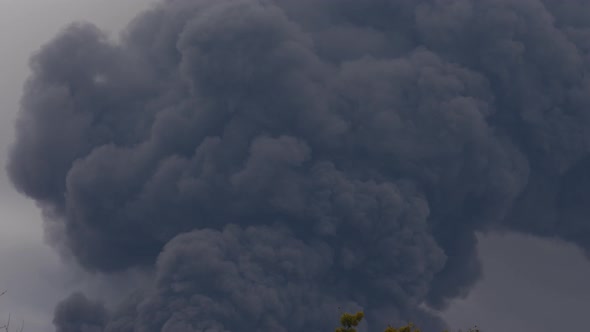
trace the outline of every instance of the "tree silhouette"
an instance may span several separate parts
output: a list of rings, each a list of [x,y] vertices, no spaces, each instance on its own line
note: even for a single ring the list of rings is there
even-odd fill
[[[341,326],[337,328],[336,328],[335,332],[357,332],[356,327],[364,317],[364,313],[362,312],[358,312],[355,314],[343,313],[340,319]]]
[[[6,322],[1,325],[0,326],[0,331],[5,332],[10,332],[11,330],[11,316],[9,312]],[[18,327],[13,331],[18,332],[23,332],[24,330],[24,319],[21,323],[20,327]],[[0,293],[0,297],[6,294],[7,291],[3,291],[1,292]]]
[[[364,312],[358,312],[355,314],[343,313],[340,319],[341,326],[335,329],[335,332],[357,332],[356,327],[361,321],[364,317]],[[390,325],[383,332],[422,332],[411,322],[406,325],[397,328]],[[470,328],[467,332],[481,332],[477,326],[473,327],[475,328]],[[442,332],[448,332],[447,330]]]

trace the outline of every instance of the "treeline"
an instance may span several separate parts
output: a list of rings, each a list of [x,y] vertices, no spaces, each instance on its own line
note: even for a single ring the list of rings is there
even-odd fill
[[[358,312],[355,314],[345,313],[341,315],[340,322],[341,326],[336,328],[334,332],[357,332],[356,326],[357,327],[364,317],[364,312]],[[408,323],[407,325],[399,327],[389,326],[385,328],[384,332],[420,332],[422,331],[412,323]],[[471,328],[466,332],[482,332],[476,327],[475,328]],[[448,332],[447,330],[442,332]]]

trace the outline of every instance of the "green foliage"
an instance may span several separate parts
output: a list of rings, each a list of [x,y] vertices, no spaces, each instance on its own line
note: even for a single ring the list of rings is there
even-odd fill
[[[417,327],[416,329],[413,323],[408,323],[407,325],[397,328],[390,326],[387,327],[384,332],[421,332]]]
[[[356,326],[359,324],[364,317],[364,312],[358,312],[355,314],[343,313],[340,319],[341,326],[335,329],[335,332],[357,332]],[[421,332],[421,330],[415,327],[413,323],[409,322],[407,325],[396,328],[391,326],[387,327],[384,332]],[[481,332],[477,327],[471,328],[466,332]],[[448,332],[447,330],[442,332]]]
[[[364,313],[362,312],[358,312],[355,314],[344,313],[341,317],[340,320],[341,326],[337,328],[336,328],[335,332],[357,332],[356,328],[353,327],[359,326],[358,325],[364,317]]]

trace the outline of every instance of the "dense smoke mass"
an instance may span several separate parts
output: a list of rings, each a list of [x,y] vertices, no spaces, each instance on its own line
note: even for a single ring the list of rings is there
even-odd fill
[[[153,282],[133,292],[118,308],[110,308],[76,293],[56,307],[54,323],[58,331],[163,332],[297,331],[333,329],[339,310],[365,310],[370,330],[411,320],[434,332],[446,324],[423,305],[442,310],[454,298],[465,296],[481,275],[475,231],[510,230],[571,241],[590,253],[589,195],[590,185],[590,11],[590,1],[528,0],[366,0],[168,0],[137,16],[116,43],[93,25],[74,23],[31,58],[32,75],[26,84],[8,171],[15,186],[43,208],[49,242],[88,270],[106,274],[141,268]]]

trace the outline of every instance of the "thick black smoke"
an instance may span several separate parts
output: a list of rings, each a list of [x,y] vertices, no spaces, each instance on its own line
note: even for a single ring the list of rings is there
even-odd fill
[[[364,0],[168,0],[134,19],[118,44],[110,41],[99,29],[82,23],[70,27],[33,57],[8,171],[16,187],[39,203],[46,215],[48,232],[55,246],[70,253],[88,270],[110,273],[138,267],[153,271],[153,284],[129,297],[119,308],[103,314],[101,307],[76,294],[58,306],[54,322],[59,331],[81,330],[82,326],[101,331],[294,331],[331,329],[339,306],[348,310],[364,309],[373,330],[409,318],[428,328],[442,328],[444,322],[420,308],[423,303],[442,309],[450,299],[465,295],[481,274],[476,249],[475,231],[512,230],[573,241],[590,253],[590,175],[590,1],[491,0]]]
[[[82,293],[74,293],[57,305],[55,311],[54,322],[57,332],[101,332],[107,320],[108,315],[102,303],[89,301]]]

